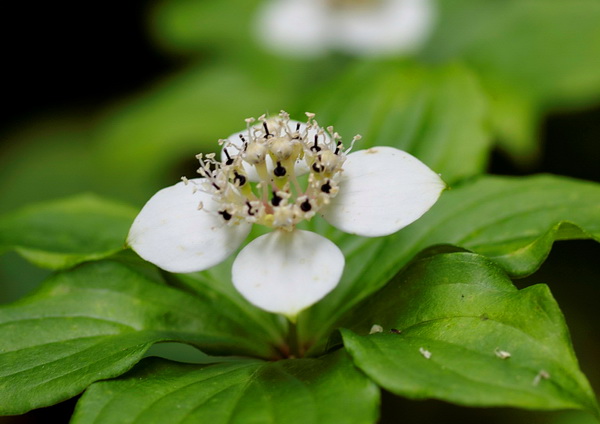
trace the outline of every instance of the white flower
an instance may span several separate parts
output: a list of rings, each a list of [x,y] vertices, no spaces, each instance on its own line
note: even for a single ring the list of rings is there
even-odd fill
[[[223,261],[240,247],[254,223],[275,229],[253,240],[241,250],[233,264],[232,277],[235,287],[251,303],[268,311],[283,314],[294,320],[298,313],[321,299],[337,285],[342,275],[345,262],[341,250],[328,239],[312,232],[296,229],[297,224],[319,213],[332,225],[346,232],[371,237],[391,234],[416,220],[434,204],[445,186],[440,177],[411,155],[391,147],[378,147],[350,153],[357,135],[349,148],[344,148],[339,135],[330,127],[322,129],[309,113],[307,123],[292,121],[284,111],[276,118],[247,119],[247,129],[224,140],[221,160],[213,155],[198,155],[200,178],[184,181],[156,193],[143,208],[133,223],[127,242],[141,257],[170,272],[188,273],[207,269]]]
[[[281,54],[296,56],[316,56],[332,49],[339,50],[358,55],[396,55],[410,53],[418,49],[425,41],[432,29],[434,22],[434,8],[431,0],[269,0],[259,9],[256,22],[256,31],[263,44]]]

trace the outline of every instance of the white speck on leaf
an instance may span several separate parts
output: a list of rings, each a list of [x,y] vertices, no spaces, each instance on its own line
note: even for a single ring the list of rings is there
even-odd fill
[[[545,370],[541,369],[539,372],[535,377],[532,382],[533,387],[534,386],[538,386],[540,382],[542,379],[547,380],[550,378],[550,374]]]
[[[419,351],[424,358],[426,359],[430,359],[432,354],[431,353],[431,352],[427,350],[420,346]]]
[[[503,359],[507,359],[511,357],[511,353],[500,349],[498,348],[495,349],[495,354],[498,358]]]
[[[383,328],[381,325],[375,324],[371,327],[369,334],[383,333]]]

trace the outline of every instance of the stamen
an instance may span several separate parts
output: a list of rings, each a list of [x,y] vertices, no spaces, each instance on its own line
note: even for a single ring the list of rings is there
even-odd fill
[[[307,199],[302,203],[301,203],[300,207],[302,211],[307,212],[311,210],[312,208],[312,206],[308,199]]]
[[[277,162],[277,166],[273,171],[274,175],[278,177],[282,177],[286,175],[286,170],[281,164],[281,162]]]
[[[340,151],[341,145],[342,147],[342,142],[340,141],[338,141],[336,147],[335,152],[334,150],[334,154],[338,155]]]
[[[344,152],[346,155],[350,153],[352,150],[356,141],[358,141],[363,137],[360,135],[355,135],[352,140],[349,148],[344,151],[346,152]]]
[[[245,176],[240,174],[236,171],[234,171],[234,182],[237,182],[238,187],[242,187],[246,182],[247,180]]]
[[[312,170],[317,173],[321,173],[324,169],[324,167],[318,163],[321,159],[321,158],[320,154],[318,157],[318,161],[314,161],[316,162],[312,165]]]
[[[276,207],[280,205],[280,204],[283,199],[275,192],[274,191],[271,201],[272,206]]]
[[[303,190],[298,181],[295,174],[295,170],[293,164],[290,167],[289,177],[296,191],[297,195],[300,195],[303,191]]]
[[[318,152],[322,150],[320,146],[318,146],[318,134],[315,134],[314,138],[314,142],[313,146],[311,146],[310,150],[316,152]]]
[[[227,221],[231,220],[232,216],[227,210],[223,210],[218,212],[222,216],[225,221]]]
[[[226,165],[231,165],[234,161],[230,156],[226,148],[222,150],[227,158]]]

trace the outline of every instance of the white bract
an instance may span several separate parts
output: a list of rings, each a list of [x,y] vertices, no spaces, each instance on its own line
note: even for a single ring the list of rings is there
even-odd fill
[[[254,224],[259,224],[275,230],[253,240],[240,251],[233,264],[232,277],[235,287],[251,303],[270,312],[281,313],[294,320],[298,313],[318,301],[335,288],[342,276],[345,260],[339,248],[327,238],[312,232],[297,229],[296,224],[320,214],[334,226],[346,232],[368,237],[387,235],[395,232],[417,219],[435,203],[445,185],[438,175],[417,159],[407,153],[391,147],[377,147],[351,153],[356,137],[348,148],[343,146],[340,135],[330,127],[322,129],[309,112],[306,124],[292,120],[282,111],[276,118],[247,119],[247,129],[221,141],[223,148],[220,160],[214,154],[198,156],[200,178],[183,181],[156,193],[143,208],[133,223],[128,238],[128,244],[143,258],[170,272],[186,273],[207,269],[223,261],[240,247]]]
[[[267,0],[258,12],[256,23],[256,31],[263,44],[280,54],[296,56],[316,56],[332,49],[339,50],[358,55],[399,55],[413,52],[423,44],[431,31],[434,23],[434,8],[431,0]]]

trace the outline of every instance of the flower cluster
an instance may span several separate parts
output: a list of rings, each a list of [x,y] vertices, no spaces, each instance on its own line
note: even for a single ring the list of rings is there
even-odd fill
[[[281,54],[296,56],[316,56],[332,49],[358,55],[394,55],[411,53],[422,45],[431,31],[434,23],[434,6],[431,0],[268,0],[259,11],[256,26],[257,33],[264,45]]]
[[[209,194],[222,207],[217,212],[228,225],[236,225],[242,222],[257,223],[268,227],[292,231],[298,222],[311,219],[319,210],[328,205],[338,191],[338,183],[346,155],[353,148],[344,149],[340,136],[330,127],[326,130],[318,126],[313,114],[308,114],[308,123],[291,122],[287,114],[283,112],[276,118],[267,119],[264,115],[258,118],[258,126],[250,126],[256,121],[252,118],[247,120],[247,130],[220,142],[224,146],[221,160],[216,160],[214,154],[197,156],[200,162],[199,172],[204,178],[197,188]],[[309,173],[305,188],[299,181],[300,176]]]
[[[378,147],[351,153],[357,135],[347,148],[332,127],[321,128],[310,112],[306,123],[292,120],[282,111],[277,117],[246,120],[247,129],[221,141],[222,153],[218,160],[215,154],[198,155],[200,178],[190,179],[157,192],[144,207],[132,225],[127,243],[143,258],[170,272],[193,272],[209,268],[223,261],[242,245],[253,224],[264,225],[275,230],[253,240],[240,251],[233,264],[232,277],[235,287],[250,302],[268,311],[284,314],[293,320],[299,312],[321,299],[336,286],[342,275],[345,261],[342,252],[330,240],[315,233],[297,229],[296,225],[319,214],[335,227],[350,233],[371,237],[390,234],[416,220],[432,206],[445,186],[438,175],[408,153],[389,147]]]

